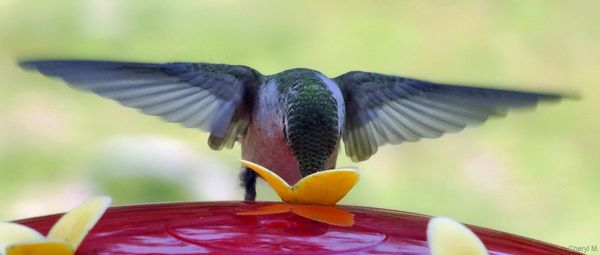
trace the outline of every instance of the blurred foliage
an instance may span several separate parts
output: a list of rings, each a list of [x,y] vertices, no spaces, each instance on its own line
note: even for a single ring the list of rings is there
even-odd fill
[[[208,150],[205,133],[163,122],[93,95],[72,90],[58,81],[22,71],[14,64],[18,58],[85,58],[142,61],[195,61],[249,65],[266,74],[300,66],[317,69],[333,77],[351,70],[367,70],[449,82],[531,90],[579,93],[583,99],[542,106],[536,111],[512,113],[504,121],[493,120],[481,127],[437,139],[384,147],[369,161],[357,164],[362,170],[362,180],[342,203],[388,208],[434,215],[445,215],[469,223],[506,231],[562,245],[591,245],[599,243],[600,216],[600,145],[600,45],[600,1],[465,1],[126,1],[104,0],[60,1],[0,0],[0,188],[0,221],[65,210],[95,193],[108,193],[120,204],[169,200],[241,199],[242,190],[236,185],[239,149],[217,152]],[[260,185],[259,199],[276,199],[268,187]],[[339,166],[355,165],[341,154]],[[120,137],[138,137],[128,142],[110,143]],[[145,146],[127,146],[140,142]]]

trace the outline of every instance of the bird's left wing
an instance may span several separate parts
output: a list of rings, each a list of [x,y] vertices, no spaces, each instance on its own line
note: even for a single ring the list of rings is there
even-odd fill
[[[36,70],[48,76],[60,78],[77,89],[86,90],[117,101],[123,105],[139,109],[147,114],[159,116],[170,122],[177,122],[191,128],[198,128],[210,132],[209,144],[212,149],[231,148],[239,135],[245,131],[250,109],[245,109],[244,100],[250,100],[248,95],[254,86],[258,85],[263,76],[250,67],[235,65],[197,63],[168,63],[164,64],[100,61],[74,60],[36,60],[19,62],[22,68],[30,70]]]
[[[508,109],[534,106],[540,100],[556,100],[561,99],[559,95],[492,89],[441,84],[414,79],[357,71],[353,71],[342,75],[334,79],[341,89],[346,105],[346,120],[342,135],[345,144],[346,154],[354,161],[366,160],[377,151],[378,147],[386,143],[397,144],[404,141],[413,142],[423,138],[436,138],[447,132],[455,132],[461,130],[467,126],[484,122],[489,116],[503,116]]]

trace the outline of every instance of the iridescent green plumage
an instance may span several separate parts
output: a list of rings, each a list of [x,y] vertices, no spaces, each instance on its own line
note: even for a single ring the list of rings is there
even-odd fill
[[[288,143],[297,159],[300,172],[304,176],[324,169],[325,163],[336,148],[340,135],[337,103],[331,91],[323,81],[318,77],[316,72],[308,69],[294,69],[283,72],[277,77],[283,96],[285,111],[285,132]]]

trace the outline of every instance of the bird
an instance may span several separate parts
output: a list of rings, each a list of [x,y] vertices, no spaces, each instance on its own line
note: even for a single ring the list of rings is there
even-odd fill
[[[237,141],[241,144],[242,159],[256,163],[274,171],[291,185],[304,177],[316,172],[335,168],[342,140],[345,154],[355,162],[367,160],[383,145],[417,141],[423,138],[437,138],[446,133],[459,131],[467,127],[482,123],[491,117],[504,116],[508,110],[532,107],[543,101],[557,101],[564,97],[560,94],[510,90],[441,83],[424,80],[364,71],[351,71],[331,78],[316,70],[305,68],[294,68],[270,75],[264,75],[249,66],[195,62],[148,63],[115,61],[43,59],[19,61],[19,65],[26,70],[33,70],[47,76],[61,79],[76,89],[92,92],[148,114],[161,117],[165,120],[209,132],[208,146],[215,151],[233,147]],[[244,201],[256,201],[256,173],[243,165],[239,180],[245,192]]]

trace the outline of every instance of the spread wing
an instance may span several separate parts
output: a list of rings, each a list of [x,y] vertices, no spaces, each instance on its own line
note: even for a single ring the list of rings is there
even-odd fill
[[[422,138],[436,138],[447,132],[457,132],[468,126],[484,122],[489,116],[503,116],[510,108],[522,108],[535,106],[541,100],[560,100],[560,95],[524,92],[440,84],[420,80],[356,71],[347,73],[335,78],[335,82],[340,86],[346,103],[346,120],[342,135],[345,145],[346,154],[354,161],[366,160],[377,151],[378,147],[384,144],[398,144],[405,141],[414,142]]]
[[[117,101],[123,105],[139,109],[147,114],[159,116],[170,122],[177,122],[191,128],[198,128],[210,132],[209,145],[214,149],[231,148],[237,139],[245,130],[249,115],[249,109],[244,108],[245,100],[251,100],[248,94],[262,80],[262,74],[246,66],[202,63],[169,63],[165,64],[72,60],[21,61],[20,66],[29,70],[36,70],[45,75],[60,78],[77,89],[86,90]]]

